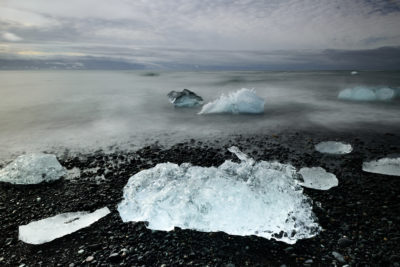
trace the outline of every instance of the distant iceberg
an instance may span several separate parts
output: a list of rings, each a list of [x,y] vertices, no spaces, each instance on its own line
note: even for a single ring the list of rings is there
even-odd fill
[[[323,142],[318,143],[320,144],[315,145],[315,149],[319,152],[321,153],[332,154],[347,154],[351,152],[352,150],[352,146],[349,144],[344,143],[340,142],[332,141],[327,141]]]
[[[4,168],[0,172],[0,182],[6,182],[16,184],[37,184],[43,182],[47,182],[57,180],[63,176],[67,173],[64,167],[60,165],[55,155],[50,154],[36,153],[37,154],[23,155],[18,157]]]
[[[304,182],[301,182],[300,185],[310,188],[314,189],[323,190],[327,190],[333,187],[338,186],[338,181],[337,177],[333,174],[328,172],[324,169],[320,167],[313,167],[311,168],[302,168],[299,170],[299,174],[301,174],[303,178]]]
[[[42,244],[72,233],[81,229],[89,226],[95,222],[109,214],[110,210],[106,207],[99,209],[92,213],[84,212],[73,212],[60,214],[52,217],[32,222],[26,225],[19,226],[19,239],[25,243],[34,244]]]
[[[203,102],[203,98],[199,96],[193,92],[187,89],[182,89],[184,90],[180,92],[174,91],[172,91],[167,95],[171,103],[176,107],[193,107],[201,105]]]
[[[357,86],[357,87],[352,88],[348,88],[341,91],[338,96],[339,99],[357,101],[388,101],[396,97],[396,90],[391,88],[386,87],[380,88],[373,88]]]
[[[147,221],[149,229],[169,231],[177,227],[208,232],[222,231],[234,235],[255,235],[269,239],[273,238],[290,244],[295,243],[298,239],[309,238],[318,234],[320,228],[313,213],[311,200],[303,194],[303,189],[297,182],[298,174],[293,166],[279,163],[262,161],[256,162],[251,158],[241,152],[236,147],[232,147],[228,149],[242,161],[237,163],[228,160],[218,167],[204,167],[196,166],[186,163],[179,165],[171,163],[161,163],[150,169],[141,171],[130,178],[124,189],[123,200],[118,206],[118,210],[123,221]]]
[[[351,74],[352,75],[356,75],[360,74],[356,71],[351,71],[350,75]]]
[[[364,162],[362,167],[363,171],[368,172],[382,174],[396,176],[400,176],[400,157],[396,158],[383,158],[375,161],[365,162]]]
[[[239,90],[228,95],[221,95],[218,99],[203,106],[202,110],[198,114],[224,113],[241,114],[259,114],[264,112],[264,108],[265,100],[256,95],[255,91],[244,88]]]

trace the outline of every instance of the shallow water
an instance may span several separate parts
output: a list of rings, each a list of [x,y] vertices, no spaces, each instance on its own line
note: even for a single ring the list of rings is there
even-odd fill
[[[319,129],[324,128],[335,131],[345,131],[363,129],[379,132],[400,124],[400,103],[398,98],[387,102],[354,102],[337,99],[338,93],[345,88],[357,86],[386,86],[394,88],[400,87],[400,72],[360,72],[360,75],[350,75],[350,71],[302,72],[159,72],[154,76],[142,71],[0,71],[0,159],[10,159],[11,154],[19,154],[23,152],[35,152],[65,148],[78,151],[102,148],[117,144],[128,149],[156,141],[163,143],[171,143],[190,138],[211,138],[218,136],[246,133],[273,133],[288,129]],[[180,90],[188,88],[204,98],[205,103],[214,100],[221,94],[244,88],[254,88],[259,96],[265,99],[265,112],[261,115],[197,115],[201,108],[175,108],[170,104],[166,95],[172,90]]]

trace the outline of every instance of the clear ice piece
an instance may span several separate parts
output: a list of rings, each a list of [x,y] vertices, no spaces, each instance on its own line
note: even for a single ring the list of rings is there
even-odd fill
[[[347,154],[351,152],[352,150],[352,146],[349,144],[344,143],[340,142],[332,141],[325,141],[327,142],[322,142],[316,145],[315,148],[318,152],[322,153],[331,154]]]
[[[204,102],[203,101],[202,97],[199,96],[193,92],[187,89],[182,89],[184,90],[180,92],[174,91],[172,91],[167,95],[171,103],[176,107],[195,107],[200,105]]]
[[[60,214],[55,216],[32,222],[26,225],[19,226],[19,239],[23,242],[36,245],[45,243],[72,233],[81,229],[89,226],[95,222],[109,214],[110,210],[106,207],[93,211],[93,213],[83,212],[73,212]]]
[[[312,210],[311,200],[303,194],[303,188],[297,184],[298,174],[293,166],[279,163],[262,161],[256,162],[234,147],[230,147],[230,151],[238,156],[241,162],[237,163],[228,160],[218,167],[204,167],[196,166],[186,163],[179,165],[171,163],[161,163],[150,169],[144,170],[131,177],[124,189],[122,202],[118,206],[118,210],[123,221],[147,221],[149,229],[169,231],[177,227],[207,232],[221,231],[234,235],[255,235],[269,239],[272,238],[293,244],[299,239],[308,238],[316,235],[320,229]]]
[[[304,167],[306,168],[301,168],[299,171],[304,181],[299,184],[303,186],[309,188],[321,190],[327,190],[333,187],[338,186],[338,181],[337,177],[333,174],[328,172],[324,169],[320,167],[316,167],[308,168]]]
[[[396,158],[384,158],[377,160],[368,162],[364,162],[362,167],[363,171],[367,172],[376,173],[395,176],[400,176],[400,157]]]
[[[386,87],[380,88],[373,88],[357,86],[358,87],[343,89],[345,90],[340,91],[338,97],[339,99],[355,101],[388,101],[396,97],[396,90],[391,88]]]
[[[55,155],[39,153],[34,153],[36,154],[22,155],[18,157],[12,162],[7,165],[7,166],[0,170],[0,181],[5,182],[16,184],[37,184],[43,182],[47,182],[57,180],[63,176],[67,173],[64,167],[60,165]]]
[[[222,95],[217,99],[212,102],[207,103],[198,114],[226,113],[237,114],[260,114],[264,112],[264,107],[265,101],[260,97],[256,95],[255,91],[249,89],[243,88],[239,90],[228,95]]]

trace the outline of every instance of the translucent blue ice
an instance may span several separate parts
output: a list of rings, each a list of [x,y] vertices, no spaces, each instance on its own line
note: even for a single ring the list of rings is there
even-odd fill
[[[228,150],[235,154],[242,162],[236,163],[228,160],[218,167],[207,167],[193,166],[187,162],[182,164],[166,163],[158,164],[153,168],[139,172],[130,178],[124,189],[123,200],[118,206],[118,210],[123,221],[147,221],[149,229],[169,231],[177,227],[208,232],[222,231],[234,235],[255,235],[269,239],[272,238],[289,243],[294,243],[299,239],[308,238],[316,235],[320,229],[313,214],[311,200],[303,194],[303,189],[297,183],[298,174],[293,166],[276,162],[256,161],[241,152],[236,147],[232,147]]]
[[[386,87],[380,88],[372,88],[366,87],[359,86],[352,88],[348,88],[341,91],[338,96],[339,99],[357,101],[388,101],[396,97],[396,90],[391,88]]]
[[[205,104],[199,114],[221,113],[244,114],[259,114],[264,112],[264,107],[265,101],[261,97],[257,96],[254,90],[253,90],[243,88],[239,90],[228,95],[222,95],[217,99],[212,102]]]

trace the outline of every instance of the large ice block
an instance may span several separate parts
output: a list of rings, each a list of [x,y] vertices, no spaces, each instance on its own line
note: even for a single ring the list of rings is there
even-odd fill
[[[241,162],[237,163],[228,160],[218,167],[204,167],[196,166],[186,163],[179,165],[172,163],[161,163],[150,169],[141,171],[130,178],[124,189],[122,202],[118,206],[118,210],[123,221],[148,221],[150,229],[169,231],[177,227],[209,232],[221,231],[234,235],[255,235],[269,239],[272,238],[289,243],[294,243],[299,239],[312,237],[318,233],[320,229],[312,210],[311,200],[303,194],[303,189],[297,183],[298,174],[293,166],[276,162],[255,161],[244,154],[235,147],[231,147],[230,151],[238,156]]]

